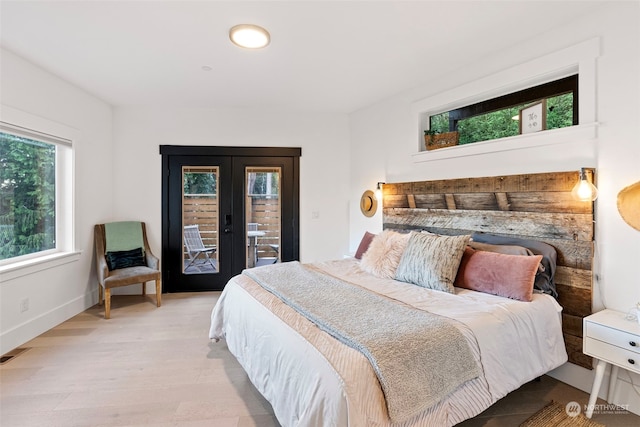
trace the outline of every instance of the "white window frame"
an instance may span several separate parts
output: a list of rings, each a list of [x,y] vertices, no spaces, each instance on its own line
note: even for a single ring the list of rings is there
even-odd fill
[[[596,37],[483,78],[451,89],[413,103],[412,108],[416,119],[417,151],[412,155],[414,163],[425,162],[511,150],[573,142],[578,139],[596,140],[598,127],[596,102],[597,60],[600,55],[600,39]],[[424,143],[423,130],[428,129],[429,116],[503,95],[568,76],[573,74],[578,74],[579,112],[579,124],[569,127],[472,143],[423,152],[421,148]]]
[[[0,105],[0,131],[51,144],[56,145],[56,184],[55,188],[56,208],[56,248],[20,256],[0,261],[0,282],[70,262],[79,260],[79,253],[76,249],[75,233],[74,174],[74,144],[79,138],[80,132],[74,128],[4,105]]]

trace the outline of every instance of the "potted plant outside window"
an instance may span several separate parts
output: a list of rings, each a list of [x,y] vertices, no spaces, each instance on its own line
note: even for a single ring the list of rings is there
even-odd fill
[[[425,146],[426,150],[431,150],[458,145],[459,135],[457,131],[438,133],[437,131],[429,130],[424,131]]]

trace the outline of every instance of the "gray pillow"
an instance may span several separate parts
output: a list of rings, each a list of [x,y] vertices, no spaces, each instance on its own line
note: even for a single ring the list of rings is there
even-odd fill
[[[534,288],[557,298],[558,296],[554,281],[557,259],[557,253],[554,247],[543,242],[535,240],[516,238],[518,237],[509,237],[480,233],[475,233],[471,236],[473,241],[498,245],[515,245],[524,247],[532,251],[534,254],[543,256],[542,263],[544,269],[537,272],[534,284]]]
[[[491,252],[512,255],[535,256],[535,254],[529,249],[522,246],[512,245],[497,245],[472,241],[470,241],[469,246],[476,250],[486,251]],[[541,262],[538,267],[539,272],[544,272],[544,267]]]
[[[454,283],[464,250],[469,240],[470,235],[454,236],[445,236],[412,232],[397,269],[395,279],[401,281],[415,284],[430,289],[454,293]]]
[[[474,241],[470,241],[469,244],[473,249],[485,251],[505,254],[512,255],[535,255],[530,250],[522,246],[512,245],[496,245],[487,243],[483,243]]]

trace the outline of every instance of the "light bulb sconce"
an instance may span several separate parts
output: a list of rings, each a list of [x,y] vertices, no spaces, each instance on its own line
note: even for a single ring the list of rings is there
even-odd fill
[[[593,183],[594,174],[595,170],[591,168],[581,168],[579,175],[579,180],[573,188],[571,192],[573,198],[580,201],[590,202],[596,200],[598,196],[598,191],[596,187]]]

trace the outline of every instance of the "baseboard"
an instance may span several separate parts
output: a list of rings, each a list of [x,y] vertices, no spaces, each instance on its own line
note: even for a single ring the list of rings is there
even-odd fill
[[[618,379],[616,388],[612,403],[618,405],[635,414],[640,415],[640,376],[630,373],[623,369],[619,369]],[[595,376],[595,370],[589,370],[571,363],[565,363],[565,364],[548,373],[548,375],[563,382],[590,394]],[[608,396],[609,381],[611,370],[607,366],[598,397],[606,401]],[[631,377],[636,385],[636,390],[631,383]],[[589,402],[577,402],[584,405]]]
[[[18,325],[0,334],[0,354],[4,354],[16,348],[74,316],[93,306],[97,300],[97,290],[87,293],[37,316],[33,317]]]

